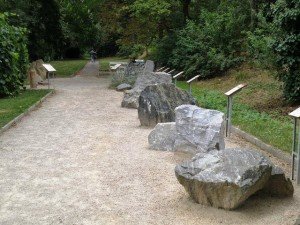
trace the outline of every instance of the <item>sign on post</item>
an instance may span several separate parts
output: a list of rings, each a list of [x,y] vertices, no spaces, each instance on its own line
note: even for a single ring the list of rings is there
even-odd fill
[[[181,76],[184,72],[185,71],[182,71],[173,76],[175,87],[177,84],[177,78]]]
[[[292,180],[295,180],[295,176],[296,178],[296,182],[298,186],[300,183],[300,106],[299,108],[288,114],[294,118],[293,141],[292,152]],[[296,176],[295,173],[295,169],[296,171]]]
[[[228,137],[230,136],[231,126],[232,108],[233,106],[233,96],[239,92],[245,87],[248,85],[246,84],[241,84],[237,86],[226,92],[225,94],[228,98],[227,102],[227,106],[226,123],[226,137]]]
[[[162,72],[166,72],[171,68],[167,68],[162,71]]]
[[[157,68],[156,72],[160,72],[166,67],[162,67],[158,69]]]
[[[174,72],[175,70],[176,69],[172,69],[172,70],[168,72],[170,74]]]
[[[196,80],[196,79],[200,77],[200,75],[196,75],[196,76],[187,81],[187,82],[189,85],[189,93],[192,94],[192,82]]]
[[[110,69],[114,71],[118,69],[121,65],[122,64],[117,64],[113,66],[110,66]]]
[[[47,72],[48,84],[48,89],[50,89],[50,75],[51,73],[55,73],[56,71],[56,69],[50,64],[42,64],[44,68],[45,68]]]

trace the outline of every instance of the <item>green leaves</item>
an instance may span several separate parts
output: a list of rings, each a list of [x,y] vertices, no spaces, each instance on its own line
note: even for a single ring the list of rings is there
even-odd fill
[[[0,70],[0,97],[16,95],[19,92],[23,85],[26,75],[28,63],[27,41],[26,36],[26,30],[22,28],[12,26],[7,22],[8,14],[0,14]]]

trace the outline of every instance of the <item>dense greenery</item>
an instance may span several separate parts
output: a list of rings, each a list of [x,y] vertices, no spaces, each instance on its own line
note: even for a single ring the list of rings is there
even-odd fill
[[[132,58],[140,57],[153,59],[160,64],[184,71],[187,78],[200,73],[203,79],[222,75],[229,69],[235,67],[243,62],[250,62],[257,67],[277,70],[277,77],[284,82],[283,89],[285,99],[290,102],[296,102],[300,100],[299,81],[299,0],[232,0],[228,1],[212,0],[73,0],[0,0],[0,11],[14,12],[20,16],[13,19],[9,23],[28,28],[29,51],[31,59],[41,58],[45,60],[67,58],[77,58],[89,51],[93,47],[97,50],[99,56],[112,56],[116,54]]]
[[[0,44],[0,97],[6,96],[10,96],[14,95],[18,93],[22,87],[26,77],[26,72],[28,64],[28,55],[27,48],[26,31],[24,28],[12,26],[7,22],[8,16],[7,14],[0,14],[0,35],[1,39]]]

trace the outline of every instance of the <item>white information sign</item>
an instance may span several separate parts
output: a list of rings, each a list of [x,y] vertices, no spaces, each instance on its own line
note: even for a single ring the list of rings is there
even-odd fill
[[[42,64],[45,69],[49,72],[56,72],[55,68],[50,64]]]
[[[187,81],[187,83],[190,83],[200,77],[200,75],[196,75],[196,76]]]
[[[175,75],[174,76],[173,78],[177,78],[183,74],[185,72],[183,71]]]
[[[299,108],[290,113],[289,115],[296,118],[300,118],[300,106]]]
[[[242,89],[243,88],[247,86],[247,84],[241,84],[233,88],[227,92],[226,91],[225,95],[230,96],[236,93]]]

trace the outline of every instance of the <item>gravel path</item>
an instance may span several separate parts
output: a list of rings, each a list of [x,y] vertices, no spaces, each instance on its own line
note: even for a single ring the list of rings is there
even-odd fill
[[[89,65],[79,75],[73,78],[55,79],[54,84],[57,90],[55,95],[46,100],[41,107],[26,117],[17,125],[0,136],[0,225],[25,224],[90,224],[94,225],[107,224],[239,224],[262,224],[267,225],[282,224],[293,224],[300,213],[299,187],[297,188],[294,198],[282,199],[253,197],[247,201],[245,205],[235,211],[226,211],[200,205],[193,202],[176,179],[174,172],[175,164],[183,160],[185,156],[179,153],[175,154],[166,152],[148,150],[147,137],[151,129],[140,128],[136,110],[120,108],[122,94],[108,89],[109,77],[95,77],[98,65]],[[228,146],[249,145],[235,136],[231,142],[226,141]]]

